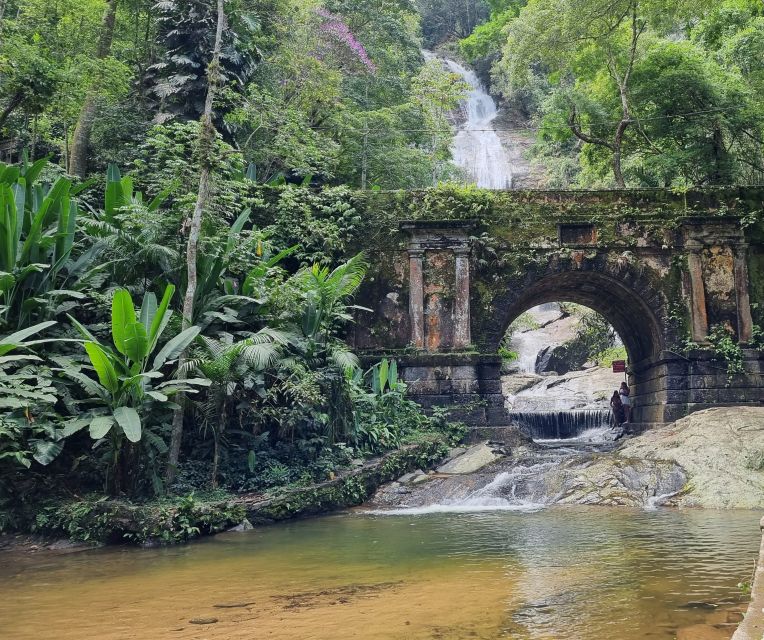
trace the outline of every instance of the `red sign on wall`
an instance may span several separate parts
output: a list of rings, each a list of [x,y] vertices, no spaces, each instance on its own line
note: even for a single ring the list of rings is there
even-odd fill
[[[612,364],[613,373],[626,373],[626,362],[622,360],[615,360]]]

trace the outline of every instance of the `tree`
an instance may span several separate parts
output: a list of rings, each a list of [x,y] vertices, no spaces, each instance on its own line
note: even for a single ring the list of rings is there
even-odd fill
[[[83,177],[87,174],[88,158],[88,149],[90,142],[90,138],[97,110],[97,98],[99,89],[97,84],[89,90],[80,114],[71,145],[69,164],[69,173],[75,176]],[[104,60],[110,55],[113,41],[119,0],[106,0],[106,8],[104,12],[102,25],[96,53],[96,60]]]
[[[215,4],[206,0],[170,0],[156,4],[157,42],[163,50],[158,61],[149,67],[146,79],[150,86],[156,105],[155,121],[161,123],[177,117],[186,120],[198,120],[203,117],[210,78],[208,71],[215,55],[218,17]],[[256,66],[256,54],[247,41],[256,25],[254,17],[246,7],[238,7],[236,12],[229,12],[217,56],[217,75],[229,91],[242,92]],[[219,113],[214,116],[218,129],[224,123]],[[243,19],[232,26],[230,20],[237,15]],[[225,96],[216,94],[217,101]]]
[[[217,489],[221,454],[221,447],[229,421],[234,413],[233,406],[242,392],[257,386],[257,379],[263,371],[274,363],[279,353],[280,347],[288,342],[288,336],[281,332],[269,329],[264,329],[245,339],[234,342],[231,336],[225,336],[224,340],[217,340],[203,336],[199,339],[203,347],[201,354],[185,363],[187,369],[198,373],[212,382],[203,408],[204,422],[211,427],[213,435],[213,457],[211,473],[211,487]]]
[[[207,92],[199,136],[200,173],[198,195],[189,226],[189,233],[186,250],[186,261],[187,283],[183,305],[183,329],[190,327],[194,314],[194,305],[198,280],[197,265],[197,255],[203,214],[208,205],[210,197],[210,181],[215,162],[213,155],[216,132],[214,121],[214,106],[216,97],[224,82],[224,77],[221,72],[221,55],[223,44],[223,35],[226,23],[225,0],[217,0],[217,9],[216,32],[211,59],[207,73]],[[182,399],[174,413],[166,477],[169,482],[173,479],[178,463],[183,432],[184,407]],[[181,377],[186,357],[184,351],[179,358]]]
[[[530,83],[535,69],[541,68],[568,103],[566,124],[572,134],[582,142],[606,150],[610,157],[613,177],[616,185],[621,188],[626,187],[622,164],[627,131],[639,123],[631,95],[632,77],[635,67],[644,56],[643,40],[650,26],[659,31],[669,21],[674,28],[683,14],[691,14],[697,3],[690,0],[676,3],[670,10],[660,0],[531,0],[507,27],[508,37],[498,69],[500,82],[506,94]],[[606,82],[608,91],[617,98],[618,109],[612,113],[596,106],[599,112],[592,117],[591,84]]]
[[[428,47],[434,47],[449,39],[455,38],[465,38],[486,18],[489,12],[489,3],[484,0],[418,0],[416,2],[423,19],[423,33]]]

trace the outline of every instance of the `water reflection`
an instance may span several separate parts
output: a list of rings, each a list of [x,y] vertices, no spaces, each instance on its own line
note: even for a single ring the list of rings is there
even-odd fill
[[[316,638],[482,638],[621,640],[674,637],[678,628],[705,621],[709,608],[744,600],[736,584],[748,578],[758,547],[758,513],[660,510],[652,512],[598,508],[554,508],[534,513],[507,512],[405,516],[343,515],[227,535],[189,546],[163,549],[110,549],[59,556],[0,557],[0,625],[4,636],[16,640],[51,638],[66,640],[89,638]],[[197,617],[215,617],[217,623],[201,626],[188,623]]]

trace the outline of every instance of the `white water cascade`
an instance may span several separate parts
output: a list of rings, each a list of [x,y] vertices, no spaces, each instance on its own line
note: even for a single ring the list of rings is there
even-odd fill
[[[461,76],[470,88],[467,99],[462,106],[465,121],[458,129],[452,145],[452,152],[454,163],[465,171],[478,187],[490,189],[511,189],[513,185],[513,176],[512,165],[493,124],[498,114],[496,103],[485,89],[475,73],[451,59],[440,58],[450,71]],[[437,57],[430,53],[424,53],[427,58]]]

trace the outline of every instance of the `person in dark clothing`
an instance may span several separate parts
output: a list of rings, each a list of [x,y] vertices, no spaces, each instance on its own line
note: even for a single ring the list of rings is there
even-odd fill
[[[615,427],[622,425],[626,420],[625,410],[618,391],[614,391],[613,395],[610,402],[614,424]]]

